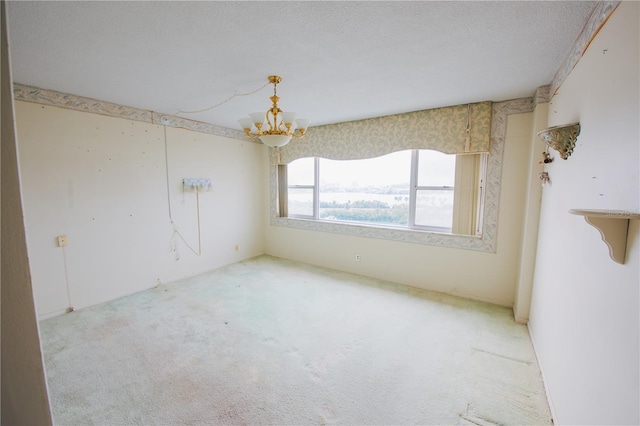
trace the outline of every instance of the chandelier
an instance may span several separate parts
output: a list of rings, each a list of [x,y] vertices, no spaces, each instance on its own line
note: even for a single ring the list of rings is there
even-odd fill
[[[258,138],[266,145],[272,147],[280,147],[285,145],[293,138],[299,139],[304,136],[309,124],[309,120],[305,119],[296,119],[296,114],[291,112],[284,112],[277,106],[280,99],[276,94],[276,86],[282,79],[278,76],[272,75],[268,77],[269,83],[273,84],[274,88],[273,96],[270,97],[273,106],[264,113],[262,112],[250,113],[248,118],[241,118],[239,122],[247,137],[254,139]],[[265,119],[268,126],[268,130],[263,130]],[[256,132],[252,133],[252,126],[255,126]]]

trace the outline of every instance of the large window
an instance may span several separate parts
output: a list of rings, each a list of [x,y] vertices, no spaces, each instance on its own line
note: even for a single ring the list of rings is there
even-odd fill
[[[280,168],[280,216],[346,223],[354,223],[388,227],[397,227],[449,233],[453,232],[473,235],[477,233],[478,197],[470,201],[454,194],[461,185],[472,186],[472,193],[476,193],[478,167],[474,167],[464,172],[465,161],[456,161],[459,156],[428,150],[406,150],[371,159],[357,160],[331,160],[320,158],[302,158]],[[466,225],[463,230],[458,224],[461,217]],[[478,154],[466,157],[480,158]]]

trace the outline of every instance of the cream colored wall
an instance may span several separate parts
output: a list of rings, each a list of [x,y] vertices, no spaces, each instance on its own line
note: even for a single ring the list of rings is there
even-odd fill
[[[574,152],[565,162],[557,158],[549,169],[552,185],[544,187],[530,321],[530,329],[558,424],[640,424],[639,382],[640,339],[640,220],[631,221],[628,236],[626,264],[620,265],[612,261],[598,231],[586,223],[583,217],[568,214],[571,208],[616,209],[638,211],[640,207],[639,44],[640,3],[623,1],[592,42],[588,49],[551,101],[549,111],[549,126],[579,121],[582,129]]]
[[[538,103],[534,109],[530,149],[530,157],[531,161],[528,167],[527,195],[525,202],[525,213],[522,231],[522,247],[519,262],[516,297],[513,308],[516,321],[527,324],[529,318],[535,266],[542,192],[542,187],[539,175],[544,169],[540,162],[542,158],[542,154],[546,149],[545,143],[537,136],[538,132],[548,127],[548,103]]]
[[[514,301],[521,241],[530,151],[533,113],[509,115],[508,119],[500,200],[497,253],[489,253],[342,235],[271,226],[267,217],[266,236],[266,252],[271,255],[392,281],[415,287],[428,289],[508,306],[513,305]],[[354,261],[357,253],[362,257],[360,262]]]
[[[14,120],[6,24],[6,5],[4,1],[0,3],[1,15],[1,124],[1,179],[2,183],[1,200],[1,250],[2,254],[1,271],[1,421],[2,425],[51,425],[51,416],[50,412],[30,276],[22,206],[17,146],[14,129]]]
[[[24,196],[27,237],[37,310],[41,317],[61,313],[68,307],[67,282],[72,306],[78,309],[155,286],[159,282],[166,282],[202,272],[263,253],[263,210],[260,182],[266,162],[266,149],[261,145],[170,127],[166,129],[169,182],[174,221],[179,231],[194,249],[198,248],[196,196],[193,192],[182,192],[182,178],[205,177],[213,179],[212,189],[200,195],[202,255],[197,257],[179,240],[177,253],[170,251],[173,229],[169,219],[163,126],[24,102],[16,102],[16,115]],[[56,246],[56,235],[67,235],[69,243],[65,249]]]

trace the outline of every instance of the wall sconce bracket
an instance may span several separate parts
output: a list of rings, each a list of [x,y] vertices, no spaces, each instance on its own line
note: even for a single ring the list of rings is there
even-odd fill
[[[565,160],[570,156],[574,149],[577,138],[580,133],[580,123],[572,123],[567,125],[555,126],[538,132],[537,135],[549,146],[559,152],[561,158]]]

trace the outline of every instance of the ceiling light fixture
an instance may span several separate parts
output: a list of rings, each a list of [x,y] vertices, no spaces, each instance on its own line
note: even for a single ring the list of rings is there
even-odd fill
[[[270,75],[267,80],[274,86],[274,92],[271,98],[272,106],[265,113],[259,112],[249,114],[250,118],[241,118],[239,122],[247,137],[254,139],[258,138],[266,145],[272,147],[280,147],[286,145],[292,138],[299,139],[304,136],[309,124],[309,120],[305,119],[296,119],[296,114],[291,112],[284,112],[277,106],[280,99],[276,94],[276,85],[282,81],[280,76]],[[262,130],[266,119],[268,126],[268,130]],[[252,126],[255,126],[256,132],[252,133]]]

